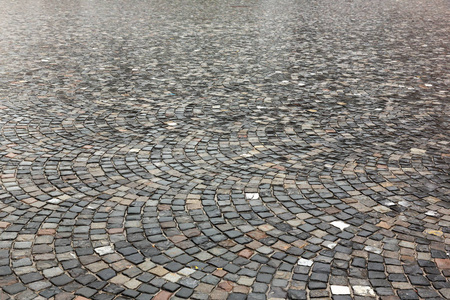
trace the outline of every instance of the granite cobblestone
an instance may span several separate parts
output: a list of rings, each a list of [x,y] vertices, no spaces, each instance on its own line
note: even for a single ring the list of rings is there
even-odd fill
[[[362,0],[204,1],[35,1],[29,2],[0,0],[0,161],[0,299],[110,300],[138,299],[450,299],[450,217],[449,46],[449,8],[445,0],[375,1]]]

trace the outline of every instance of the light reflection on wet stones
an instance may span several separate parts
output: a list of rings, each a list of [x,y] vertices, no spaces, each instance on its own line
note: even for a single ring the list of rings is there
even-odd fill
[[[448,106],[447,9],[443,0],[375,3],[368,1],[285,1],[186,2],[174,1],[80,3],[68,1],[2,3],[0,76],[0,285],[3,293],[18,299],[47,298],[142,299],[175,297],[185,299],[348,298],[397,296],[401,299],[450,297],[450,244]]]

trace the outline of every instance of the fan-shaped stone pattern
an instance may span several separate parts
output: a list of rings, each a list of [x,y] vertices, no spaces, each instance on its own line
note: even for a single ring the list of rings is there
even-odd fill
[[[1,2],[0,77],[0,292],[5,299],[303,299],[311,298],[356,299],[369,298],[450,299],[450,244],[448,86],[448,8],[444,1],[323,1],[246,1],[194,2],[168,1],[84,3],[65,1],[42,3]]]

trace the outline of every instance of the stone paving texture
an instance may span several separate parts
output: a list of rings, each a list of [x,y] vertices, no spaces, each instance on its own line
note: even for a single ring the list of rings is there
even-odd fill
[[[331,299],[450,299],[450,292],[449,73],[450,10],[446,0],[206,1],[8,1],[0,0],[0,299]]]

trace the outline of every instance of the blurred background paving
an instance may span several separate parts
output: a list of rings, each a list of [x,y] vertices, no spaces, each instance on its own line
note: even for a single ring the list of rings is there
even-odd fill
[[[98,300],[121,299],[450,299],[450,289],[449,74],[450,8],[448,0],[345,0],[115,1],[0,1],[0,299],[93,299]]]

